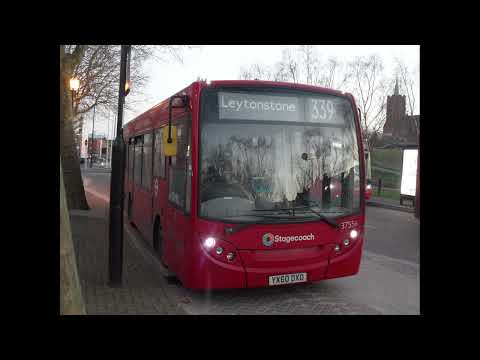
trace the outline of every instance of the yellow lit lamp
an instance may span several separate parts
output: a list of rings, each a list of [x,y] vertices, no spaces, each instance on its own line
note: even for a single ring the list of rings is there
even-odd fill
[[[168,138],[168,126],[163,127],[162,132],[163,147],[165,156],[176,156],[177,152],[177,130],[176,126],[172,125],[171,128],[171,136],[172,142],[170,143],[167,142]]]
[[[79,80],[76,78],[71,78],[70,81],[70,85],[72,105],[72,114],[74,111],[74,96],[76,92],[79,88]]]
[[[131,85],[131,80],[127,80],[125,83],[125,96],[129,94],[132,84]]]
[[[77,91],[79,88],[79,80],[75,78],[71,78],[70,81],[70,89],[73,91]]]

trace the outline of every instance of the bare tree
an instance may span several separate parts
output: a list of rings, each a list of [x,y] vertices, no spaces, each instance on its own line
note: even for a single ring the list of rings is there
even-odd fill
[[[379,130],[385,120],[385,103],[386,88],[383,72],[384,68],[381,58],[377,55],[372,55],[368,57],[357,57],[348,63],[349,90],[354,94],[361,112],[362,122],[362,129],[368,145],[369,145],[369,138],[372,133]]]
[[[301,45],[297,50],[300,55],[303,67],[302,72],[305,76],[304,78],[306,83],[311,85],[316,84],[314,80],[318,79],[318,75],[320,70],[320,61],[317,55],[313,46],[311,45]]]
[[[83,118],[79,116],[89,112],[95,106],[97,112],[104,115],[109,111],[116,112],[118,100],[118,90],[121,46],[108,45],[87,45],[83,60],[75,67],[73,75],[80,80],[80,87],[74,97],[74,128],[82,129]],[[125,111],[131,110],[146,100],[143,90],[149,79],[148,75],[145,71],[143,65],[147,60],[164,61],[168,56],[182,63],[182,46],[168,45],[153,46],[139,45],[134,45],[131,52],[130,77],[134,88],[125,103]]]
[[[62,156],[62,164],[64,171],[66,193],[69,208],[88,209],[83,186],[75,141],[74,130],[81,128],[83,116],[95,106],[100,113],[110,110],[116,111],[118,97],[120,46],[102,45],[61,45],[60,50],[60,95],[61,99],[60,110],[60,149]],[[130,73],[133,84],[132,94],[124,106],[127,110],[135,104],[135,98],[141,98],[141,90],[149,79],[142,65],[149,59],[157,60],[163,58],[166,54],[174,56],[176,60],[181,60],[180,46],[167,45],[158,47],[148,46],[133,46],[131,60]],[[74,76],[80,79],[80,88],[76,93],[72,103],[71,93],[69,89],[69,80]],[[154,50],[158,49],[158,53]]]
[[[397,57],[395,59],[396,67],[395,71],[395,75],[400,81],[399,86],[405,93],[407,100],[407,104],[410,115],[414,115],[415,105],[415,94],[414,90],[416,86],[414,72],[408,68],[404,61]]]
[[[342,90],[348,83],[349,78],[350,74],[344,70],[344,64],[334,57],[330,57],[326,63],[322,65],[321,70],[316,73],[317,76],[315,80],[315,84],[328,88]]]
[[[294,55],[291,49],[287,48],[288,49],[283,49],[282,54],[282,60],[276,64],[275,77],[275,81],[281,81],[297,83],[299,82],[300,74],[300,63],[296,60]]]
[[[269,80],[290,82],[297,83],[303,82],[307,84],[316,85],[330,88],[343,89],[347,84],[349,77],[349,73],[345,71],[345,65],[337,59],[332,57],[323,65],[321,61],[312,45],[302,45],[295,49],[289,48],[282,49],[282,59],[272,67],[256,64],[252,65],[249,69],[242,68],[240,75],[240,79],[252,79],[256,78],[264,80]]]
[[[254,80],[254,79],[271,81],[275,80],[275,75],[271,68],[262,64],[256,63],[247,68],[241,68],[240,73],[240,79],[247,80]]]

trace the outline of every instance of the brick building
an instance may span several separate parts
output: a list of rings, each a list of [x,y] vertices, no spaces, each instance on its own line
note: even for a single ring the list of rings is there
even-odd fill
[[[107,140],[104,135],[95,135],[92,141],[92,136],[85,135],[81,143],[81,147],[80,151],[81,157],[86,158],[92,154],[96,157],[101,157],[106,158],[110,149],[107,148],[111,147],[112,140]]]
[[[397,79],[395,86],[394,94],[387,97],[387,110],[386,121],[383,128],[383,139],[387,141],[412,143],[413,144],[418,144],[418,130],[420,118],[420,115],[406,115],[406,95],[399,95],[398,83]]]

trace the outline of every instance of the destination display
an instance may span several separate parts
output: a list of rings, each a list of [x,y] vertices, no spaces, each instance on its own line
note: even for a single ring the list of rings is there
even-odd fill
[[[242,93],[219,92],[218,96],[219,118],[224,119],[259,120],[272,121],[306,122],[321,123],[345,124],[345,120],[339,108],[346,105],[350,106],[345,99],[328,96],[309,97],[301,96],[298,97]]]
[[[276,96],[271,96],[252,94],[234,93],[218,92],[219,115],[221,119],[227,119],[265,120],[288,121],[294,121],[298,122],[302,117],[302,109],[299,109],[299,103],[298,98],[294,97]]]

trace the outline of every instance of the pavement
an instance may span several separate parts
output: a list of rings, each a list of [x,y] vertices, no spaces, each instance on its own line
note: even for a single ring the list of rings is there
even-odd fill
[[[71,222],[80,280],[88,314],[146,314],[169,315],[201,314],[216,315],[234,314],[247,315],[291,315],[361,314],[365,315],[394,314],[420,314],[419,266],[418,261],[419,223],[412,215],[392,210],[383,210],[373,207],[366,210],[372,220],[382,213],[380,220],[366,225],[366,241],[359,273],[355,276],[310,283],[270,288],[205,291],[195,291],[186,289],[165,269],[138,232],[125,221],[124,234],[124,249],[123,286],[119,288],[110,288],[107,283],[108,215],[109,174],[83,172],[86,194],[91,210],[87,211],[71,211]],[[397,244],[402,242],[411,244],[403,248]],[[393,247],[397,258],[391,257]],[[398,237],[391,237],[388,232],[395,233]],[[386,222],[385,228],[380,224]],[[380,253],[371,251],[379,249]],[[409,236],[413,239],[401,238]],[[403,227],[397,232],[398,226]]]
[[[395,200],[391,199],[372,196],[369,200],[366,200],[366,205],[369,206],[373,206],[385,208],[395,210],[407,212],[412,213],[414,212],[414,207],[411,201],[407,200],[403,201],[405,205],[400,205],[399,200]]]
[[[118,288],[113,288],[108,285],[108,209],[104,200],[98,198],[87,191],[86,194],[91,210],[87,211],[79,210],[70,211],[72,234],[82,291],[88,315],[104,315],[129,314],[142,315],[146,314],[169,315],[184,314],[183,310],[176,307],[165,294],[165,279],[150,263],[146,261],[134,246],[128,239],[128,234],[124,232],[124,251],[123,284]]]

